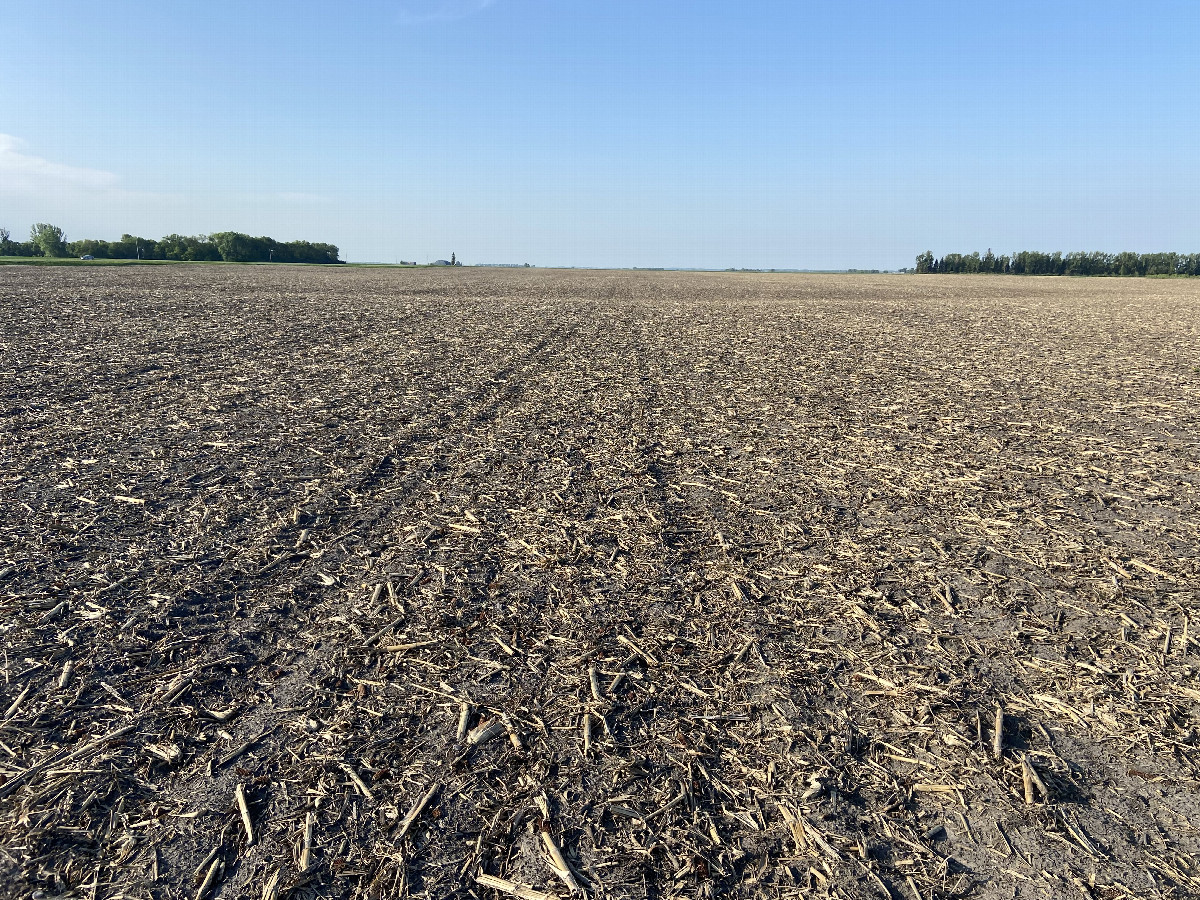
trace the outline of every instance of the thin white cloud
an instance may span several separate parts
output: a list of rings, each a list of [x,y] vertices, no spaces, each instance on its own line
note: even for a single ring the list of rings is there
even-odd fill
[[[123,186],[121,176],[111,172],[59,163],[29,152],[24,141],[12,135],[0,133],[0,211],[4,218],[0,225],[21,232],[21,222],[51,222],[65,227],[69,235],[114,236],[125,231],[148,230],[143,223],[165,219],[167,232],[179,230],[175,223],[182,199],[179,195],[132,190]]]
[[[398,9],[401,21],[412,23],[453,20],[465,18],[495,4],[499,0],[399,0]]]
[[[61,164],[23,152],[24,142],[13,136],[0,133],[0,195],[35,197],[80,192],[93,193],[119,191],[119,176],[109,172]]]

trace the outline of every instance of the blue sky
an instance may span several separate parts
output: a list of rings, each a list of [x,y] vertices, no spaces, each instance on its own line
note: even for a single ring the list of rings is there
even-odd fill
[[[897,2],[717,2],[697,0],[374,0],[341,4],[306,2],[67,3],[5,3],[0,19],[0,224],[22,238],[35,220],[59,224],[71,238],[232,231],[334,242],[354,261],[429,260],[455,252],[465,261],[591,266],[906,267],[921,250],[1103,249],[1200,251],[1200,127],[1193,98],[1200,83],[1200,2]]]

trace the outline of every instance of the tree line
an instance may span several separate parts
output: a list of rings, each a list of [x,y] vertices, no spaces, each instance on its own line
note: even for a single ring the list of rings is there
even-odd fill
[[[1200,276],[1200,254],[1156,253],[1142,254],[1131,252],[1114,253],[1092,252],[1049,253],[1026,251],[996,257],[990,248],[982,257],[977,251],[969,255],[952,253],[937,259],[929,250],[916,258],[916,273],[1052,275],[1065,276],[1119,276],[1134,277],[1178,275],[1183,276]]]
[[[306,263],[340,263],[338,247],[332,244],[303,241],[280,242],[268,237],[256,237],[232,231],[192,236],[173,234],[156,240],[125,234],[117,241],[86,239],[67,242],[62,228],[39,222],[32,227],[29,240],[22,242],[13,241],[8,230],[0,227],[0,256],[47,257],[58,258],[90,256],[97,259],[126,259],[196,261]]]

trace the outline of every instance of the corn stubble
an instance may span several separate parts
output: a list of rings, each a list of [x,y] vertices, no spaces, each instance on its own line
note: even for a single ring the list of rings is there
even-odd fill
[[[1200,285],[1175,281],[630,273],[162,268],[124,271],[12,268],[0,272],[4,456],[0,473],[0,663],[0,895],[102,897],[897,897],[1182,897],[1200,892],[1197,643]]]

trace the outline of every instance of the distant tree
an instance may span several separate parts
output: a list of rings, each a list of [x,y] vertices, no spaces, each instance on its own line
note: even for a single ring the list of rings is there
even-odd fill
[[[267,239],[263,239],[269,242],[274,251],[274,261],[279,262],[326,264],[339,263],[339,249],[334,245],[323,243],[316,243],[305,241],[293,241],[281,244]]]
[[[210,235],[184,236],[171,233],[158,241],[124,233],[118,241],[83,239],[66,243],[62,229],[41,222],[32,228],[30,242],[13,242],[7,229],[0,229],[0,255],[21,256],[76,256],[91,255],[98,259],[124,259],[200,261],[264,262],[273,259],[277,262],[328,264],[341,264],[338,247],[332,244],[303,241],[280,242],[268,237],[255,237],[235,232],[223,232]]]
[[[42,255],[46,257],[64,257],[67,253],[63,230],[59,227],[44,223],[37,223],[31,227],[30,242],[41,251]]]
[[[1022,251],[996,258],[990,249],[982,258],[977,252],[969,255],[950,253],[937,260],[929,251],[917,258],[917,273],[991,273],[1085,277],[1106,276],[1131,277],[1158,276],[1200,276],[1200,254],[1182,254],[1171,252],[1141,254],[1133,252],[1111,254],[1098,251],[1054,252]]]
[[[452,267],[453,266],[457,265],[457,263],[456,256],[454,252],[452,252],[450,263]]]
[[[0,228],[0,256],[15,256],[30,257],[39,255],[40,251],[32,242],[20,242],[11,240],[11,233],[6,228]]]
[[[171,234],[165,236],[158,241],[158,249],[164,259],[183,261],[187,256],[187,252],[190,248],[190,239],[177,234]]]
[[[81,257],[85,255],[90,255],[98,259],[111,258],[108,242],[92,239],[83,239],[71,242],[67,245],[68,255],[76,257]]]
[[[1141,255],[1141,274],[1148,275],[1173,275],[1177,272],[1179,261],[1179,255],[1175,253],[1156,253]]]
[[[227,262],[246,262],[259,261],[255,239],[247,235],[235,232],[219,232],[210,236],[216,245],[222,259]],[[267,254],[262,252],[261,257],[266,258]]]
[[[164,237],[157,242],[156,252],[159,258],[171,260],[188,261],[221,261],[221,255],[216,245],[204,235],[192,236],[184,236],[176,234],[172,234]]]
[[[161,258],[157,253],[157,241],[128,234],[123,234],[118,242],[108,242],[108,257],[116,259],[152,259]]]

